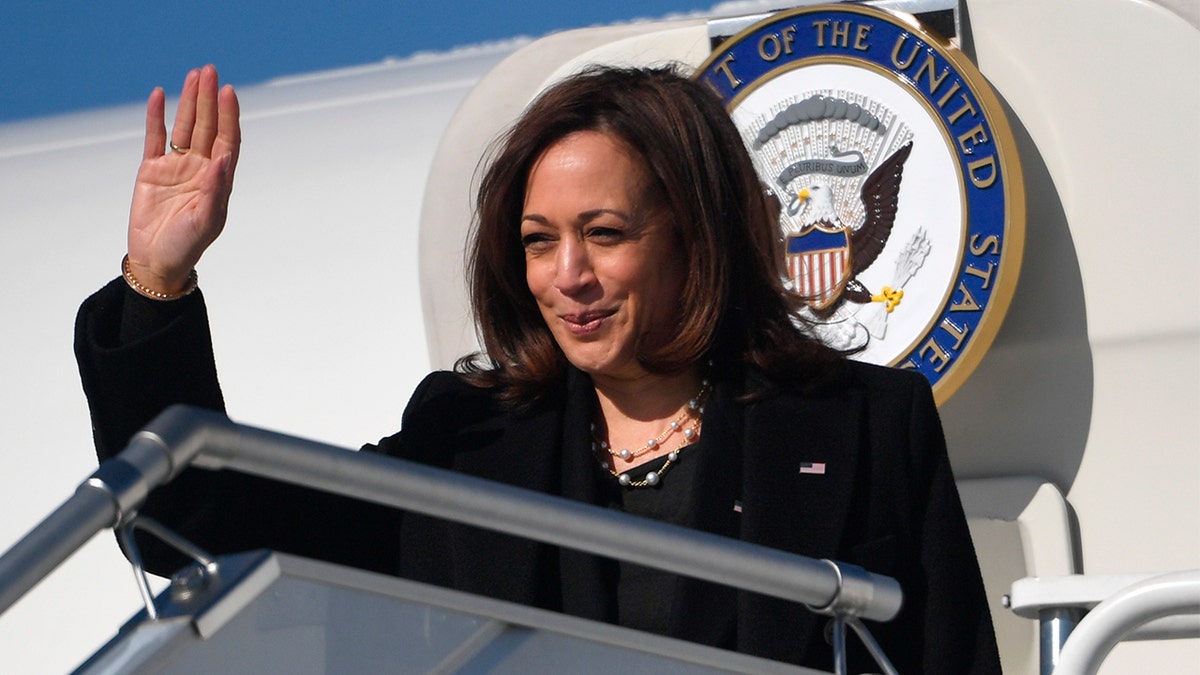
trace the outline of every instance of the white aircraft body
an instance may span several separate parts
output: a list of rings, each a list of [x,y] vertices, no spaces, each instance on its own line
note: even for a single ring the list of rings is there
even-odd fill
[[[1014,579],[1027,576],[1145,574],[1200,568],[1200,304],[1189,294],[1200,286],[1200,117],[1200,7],[1187,0],[967,0],[961,8],[964,46],[1005,104],[1021,150],[1028,207],[1021,278],[1003,327],[973,375],[941,409],[956,475],[960,479],[984,566],[1006,672],[1037,673],[1037,623],[1014,615],[1000,604]],[[462,247],[470,220],[472,177],[487,144],[547,82],[586,63],[680,61],[697,66],[709,52],[707,16],[588,29],[291,78],[241,88],[244,143],[227,228],[199,267],[230,416],[239,421],[353,448],[392,433],[415,383],[475,347],[462,275]],[[141,153],[143,106],[135,105],[0,125],[0,316],[4,316],[0,377],[0,552],[19,540],[96,468],[88,416],[72,353],[73,320],[80,301],[119,272],[132,181]],[[0,618],[0,671],[60,673],[79,665],[141,607],[129,568],[110,535],[99,535]],[[1196,672],[1200,667],[1200,640],[1124,642],[1106,660],[1103,673]],[[762,12],[759,5],[741,4],[723,12]]]

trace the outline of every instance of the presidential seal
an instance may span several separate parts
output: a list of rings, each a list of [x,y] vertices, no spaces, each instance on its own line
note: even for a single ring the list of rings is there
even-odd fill
[[[802,314],[825,342],[840,349],[858,349],[855,359],[921,371],[932,383],[938,403],[947,400],[975,367],[992,342],[1015,290],[1024,236],[1024,192],[1015,143],[999,102],[975,67],[961,52],[908,17],[869,7],[840,5],[798,9],[777,14],[748,28],[719,46],[696,74],[724,99],[762,178],[779,203],[784,285],[803,300]]]

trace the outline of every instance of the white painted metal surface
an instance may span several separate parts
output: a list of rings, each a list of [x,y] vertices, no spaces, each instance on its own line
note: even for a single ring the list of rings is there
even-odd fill
[[[1200,6],[1186,0],[968,0],[969,51],[1008,107],[1022,147],[1029,210],[1025,266],[1006,324],[975,374],[941,410],[958,477],[989,481],[1028,475],[1064,494],[1077,520],[1081,572],[1100,574],[1148,574],[1198,567],[1200,560],[1200,305],[1190,295],[1200,284],[1195,258],[1200,251],[1200,125]],[[413,385],[430,367],[444,367],[474,343],[461,294],[461,248],[469,217],[470,184],[482,148],[549,78],[574,64],[599,59],[698,61],[704,49],[702,20],[603,28],[550,36],[500,62],[519,45],[504,45],[446,58],[371,66],[243,89],[246,144],[227,232],[204,260],[200,278],[211,308],[219,361],[230,410],[236,419],[340,444],[358,444],[393,431]],[[0,335],[0,457],[0,548],[7,548],[94,468],[86,411],[70,350],[71,326],[78,301],[118,272],[131,182],[140,153],[141,106],[0,126]],[[0,621],[0,654],[21,672],[60,672],[77,664],[139,606],[137,594],[111,538],[98,538]],[[1119,644],[1100,672],[1171,672],[1200,661],[1200,644],[1195,641]],[[1022,537],[1059,536],[1072,523],[1031,520],[1020,524]]]

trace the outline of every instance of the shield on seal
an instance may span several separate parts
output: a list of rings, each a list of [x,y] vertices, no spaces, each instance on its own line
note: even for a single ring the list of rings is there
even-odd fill
[[[851,256],[848,229],[843,227],[826,229],[814,224],[797,235],[788,237],[786,244],[786,266],[793,285],[793,291],[802,297],[809,306],[816,310],[824,309],[837,301],[851,274]]]

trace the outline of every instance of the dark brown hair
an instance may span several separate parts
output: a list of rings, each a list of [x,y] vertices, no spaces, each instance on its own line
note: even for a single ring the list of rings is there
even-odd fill
[[[576,131],[601,131],[615,136],[636,153],[647,167],[658,202],[673,215],[674,230],[687,271],[679,304],[681,315],[672,340],[637,357],[642,366],[651,372],[676,372],[708,358],[718,374],[748,364],[776,382],[806,380],[816,365],[833,362],[839,355],[808,336],[795,317],[796,301],[781,285],[777,209],[764,192],[739,134],[717,97],[706,87],[679,74],[674,68],[594,67],[552,85],[535,100],[499,143],[479,186],[474,234],[469,252],[468,269],[473,311],[485,353],[461,358],[455,368],[478,386],[498,387],[504,400],[531,403],[561,378],[567,364],[525,282],[525,254],[518,235],[528,176],[536,160],[553,144]]]

